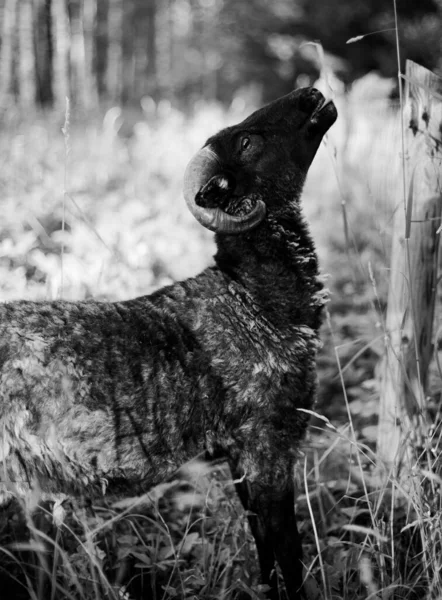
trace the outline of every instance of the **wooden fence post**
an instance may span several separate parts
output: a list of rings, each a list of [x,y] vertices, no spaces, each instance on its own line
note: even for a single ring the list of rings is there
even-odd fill
[[[414,455],[413,448],[420,446],[428,427],[426,412],[426,390],[428,369],[433,353],[433,328],[436,294],[442,203],[442,80],[430,71],[411,61],[407,61],[405,80],[406,84],[405,95],[404,118],[406,156],[405,161],[405,200],[402,183],[398,180],[391,263],[390,280],[386,321],[386,347],[382,370],[377,453],[380,465],[397,474],[402,466],[410,465]]]

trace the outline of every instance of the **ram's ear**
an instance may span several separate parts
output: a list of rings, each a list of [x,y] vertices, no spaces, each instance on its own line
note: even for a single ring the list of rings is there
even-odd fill
[[[219,174],[212,177],[198,192],[195,197],[196,204],[204,208],[218,208],[225,210],[228,205],[230,197],[234,188],[235,184],[233,176],[229,174]]]
[[[184,197],[189,209],[196,219],[205,227],[218,233],[237,234],[251,230],[258,225],[265,218],[266,212],[266,207],[262,199],[255,199],[245,204],[249,209],[245,211],[231,210],[232,196],[230,187],[232,183],[225,174],[220,160],[216,154],[210,147],[206,146],[195,155],[187,167],[184,178]],[[215,206],[207,206],[207,203],[215,203]],[[241,203],[248,199],[242,198]],[[225,204],[225,208],[219,204]]]

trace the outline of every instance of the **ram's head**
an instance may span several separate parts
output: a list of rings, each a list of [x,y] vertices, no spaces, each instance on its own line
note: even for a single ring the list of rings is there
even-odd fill
[[[236,234],[255,228],[265,219],[267,212],[271,208],[268,183],[273,181],[301,190],[306,174],[324,135],[337,118],[337,112],[333,102],[327,102],[322,94],[314,88],[301,88],[279,99],[258,110],[238,125],[226,128],[208,140],[203,148],[193,157],[186,170],[184,181],[184,196],[190,211],[203,226],[219,233]]]

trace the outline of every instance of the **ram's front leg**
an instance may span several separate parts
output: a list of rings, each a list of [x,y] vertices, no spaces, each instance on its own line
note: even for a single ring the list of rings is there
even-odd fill
[[[268,595],[271,600],[278,600],[284,597],[279,593],[275,568],[275,559],[278,563],[283,576],[289,600],[303,600],[305,596],[302,590],[303,574],[302,551],[301,541],[297,527],[294,506],[294,492],[293,485],[289,484],[282,490],[270,485],[259,482],[250,482],[240,477],[240,470],[232,468],[233,475],[236,479],[236,487],[244,508],[249,512],[249,522],[256,544],[260,563],[262,582],[269,585],[271,589]]]
[[[269,518],[272,541],[276,559],[282,572],[289,600],[300,600],[306,598],[303,589],[303,553],[301,541],[297,526],[294,503],[294,493],[293,488],[278,492],[269,492],[270,498],[270,513]]]

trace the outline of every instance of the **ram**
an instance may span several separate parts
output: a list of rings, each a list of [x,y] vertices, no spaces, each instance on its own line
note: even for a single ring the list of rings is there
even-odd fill
[[[315,358],[324,297],[314,245],[299,202],[305,178],[322,138],[337,117],[336,108],[312,87],[296,90],[257,111],[241,123],[213,135],[191,161],[185,174],[184,195],[192,214],[204,226],[216,232],[216,264],[195,277],[164,288],[151,295],[122,302],[17,302],[0,304],[0,455],[4,498],[10,493],[20,494],[36,484],[46,493],[101,494],[123,484],[130,490],[145,490],[172,475],[184,462],[201,453],[228,461],[241,501],[249,512],[251,529],[256,541],[263,581],[269,584],[271,598],[279,597],[274,565],[278,561],[290,600],[302,598],[302,549],[295,519],[293,469],[308,420],[302,409],[312,409],[316,387]]]

